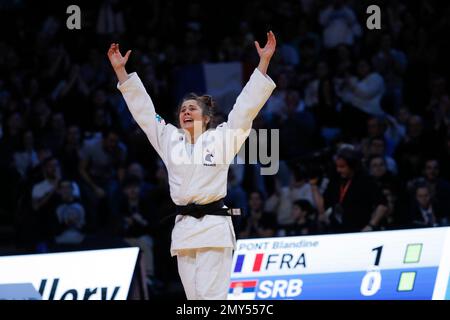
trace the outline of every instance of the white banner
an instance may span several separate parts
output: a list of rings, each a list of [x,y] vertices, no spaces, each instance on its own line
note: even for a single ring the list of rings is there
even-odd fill
[[[43,300],[126,300],[140,248],[126,248],[43,254],[11,256],[0,257],[0,284],[31,283],[41,295]]]

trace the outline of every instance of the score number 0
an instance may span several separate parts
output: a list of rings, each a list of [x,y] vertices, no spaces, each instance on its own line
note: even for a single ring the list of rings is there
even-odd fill
[[[360,287],[360,291],[363,296],[373,296],[378,292],[381,287],[382,278],[379,269],[379,265],[381,257],[383,246],[372,249],[372,252],[376,251],[376,255],[374,264],[374,268],[368,271],[363,278]]]

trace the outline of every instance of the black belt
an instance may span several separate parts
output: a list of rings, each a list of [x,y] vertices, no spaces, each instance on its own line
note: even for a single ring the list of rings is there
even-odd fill
[[[241,210],[233,208],[224,208],[224,204],[223,199],[221,199],[204,205],[194,204],[194,203],[182,206],[176,205],[176,213],[165,217],[160,221],[162,223],[171,217],[178,215],[188,215],[200,219],[206,215],[227,216],[233,216],[241,214]]]
[[[189,215],[194,217],[198,219],[206,215],[231,216],[240,214],[240,209],[236,209],[224,208],[224,204],[223,199],[221,199],[204,205],[194,204],[194,203],[182,206],[176,206],[176,214],[181,215]]]

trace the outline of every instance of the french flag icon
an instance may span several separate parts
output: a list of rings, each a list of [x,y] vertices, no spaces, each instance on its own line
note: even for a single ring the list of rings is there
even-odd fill
[[[256,254],[254,259],[253,264],[252,271],[254,272],[258,272],[260,271],[264,255],[263,253],[259,253],[261,254]],[[238,255],[236,259],[236,262],[233,273],[238,273],[242,272],[244,261],[246,258],[246,256],[244,255]]]

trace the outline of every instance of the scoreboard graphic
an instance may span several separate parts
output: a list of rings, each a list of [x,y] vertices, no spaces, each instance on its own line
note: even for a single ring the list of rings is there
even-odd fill
[[[450,227],[436,228],[329,235],[239,240],[234,254],[228,296],[229,300],[277,300],[282,299],[305,300],[362,300],[366,299],[383,300],[437,300],[450,299]]]

